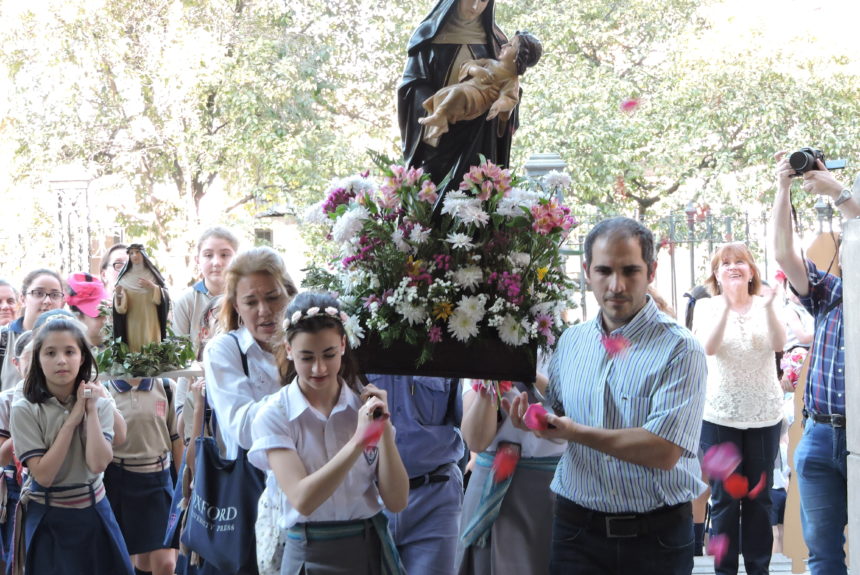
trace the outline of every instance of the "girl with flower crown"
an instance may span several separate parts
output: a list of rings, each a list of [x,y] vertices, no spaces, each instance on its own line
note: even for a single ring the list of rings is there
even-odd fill
[[[283,496],[278,524],[288,534],[280,573],[316,575],[340,573],[362,574],[405,573],[388,529],[382,505],[395,513],[405,508],[408,501],[409,479],[394,442],[394,429],[390,423],[386,392],[371,385],[359,390],[345,324],[348,318],[340,310],[339,302],[329,295],[302,293],[288,306],[283,345],[279,349],[279,364],[286,386],[258,412],[252,428],[254,442],[248,457],[259,468],[272,471]]]

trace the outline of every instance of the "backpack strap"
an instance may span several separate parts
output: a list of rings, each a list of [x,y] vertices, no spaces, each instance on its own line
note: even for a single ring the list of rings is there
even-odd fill
[[[841,296],[832,302],[828,306],[824,311],[822,315],[822,318],[826,317],[831,311],[837,307],[842,304],[843,300],[842,296]]]
[[[168,378],[161,378],[162,385],[168,402],[171,406],[173,402],[173,392],[172,387]]]
[[[236,343],[239,350],[240,355],[244,374],[249,377],[249,371],[247,355],[242,351],[240,343],[237,336],[232,332],[228,332],[227,336],[228,335],[233,338]]]

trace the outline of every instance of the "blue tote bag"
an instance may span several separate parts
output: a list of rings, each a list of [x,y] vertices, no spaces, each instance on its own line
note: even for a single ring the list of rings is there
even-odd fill
[[[182,542],[219,570],[226,573],[237,573],[243,566],[256,565],[256,542],[254,532],[259,500],[265,485],[265,474],[248,463],[245,449],[240,449],[236,460],[229,460],[221,457],[215,439],[211,437],[197,437],[197,446],[195,481],[188,507],[186,522],[182,535]]]

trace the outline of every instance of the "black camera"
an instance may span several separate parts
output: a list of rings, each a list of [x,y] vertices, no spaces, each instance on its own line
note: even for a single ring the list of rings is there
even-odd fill
[[[846,168],[846,160],[826,160],[824,153],[820,150],[810,147],[805,147],[789,155],[789,162],[791,166],[795,171],[794,176],[799,176],[808,171],[818,170],[818,168],[816,160],[821,160],[825,165],[828,170],[834,170]]]

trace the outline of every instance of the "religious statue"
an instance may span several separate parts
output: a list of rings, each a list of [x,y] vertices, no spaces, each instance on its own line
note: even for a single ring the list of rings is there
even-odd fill
[[[418,121],[427,114],[423,104],[441,89],[458,83],[463,65],[469,61],[498,59],[508,38],[494,23],[494,0],[440,0],[415,30],[408,45],[406,66],[398,90],[398,118],[401,131],[403,158],[409,166],[423,168],[437,184],[451,174],[451,186],[457,186],[471,166],[479,164],[481,155],[496,164],[506,168],[509,163],[511,136],[518,122],[516,106],[508,113],[487,118],[489,109],[472,119],[465,119],[449,124],[447,132],[439,134],[438,140],[425,141],[426,128]]]
[[[118,276],[113,301],[113,329],[115,338],[119,338],[128,345],[130,351],[138,352],[149,343],[160,343],[166,334],[167,318],[169,307],[169,296],[162,276],[149,259],[142,244],[132,244],[127,248],[128,260]]]
[[[491,59],[469,60],[461,65],[458,83],[441,88],[422,104],[429,115],[418,119],[419,124],[425,126],[423,141],[430,146],[437,147],[442,136],[449,131],[450,124],[475,119],[485,114],[488,122],[499,116],[504,121],[508,121],[512,112],[518,103],[520,94],[519,76],[539,61],[543,49],[537,38],[527,32],[517,32],[512,41],[503,46],[498,60]]]

